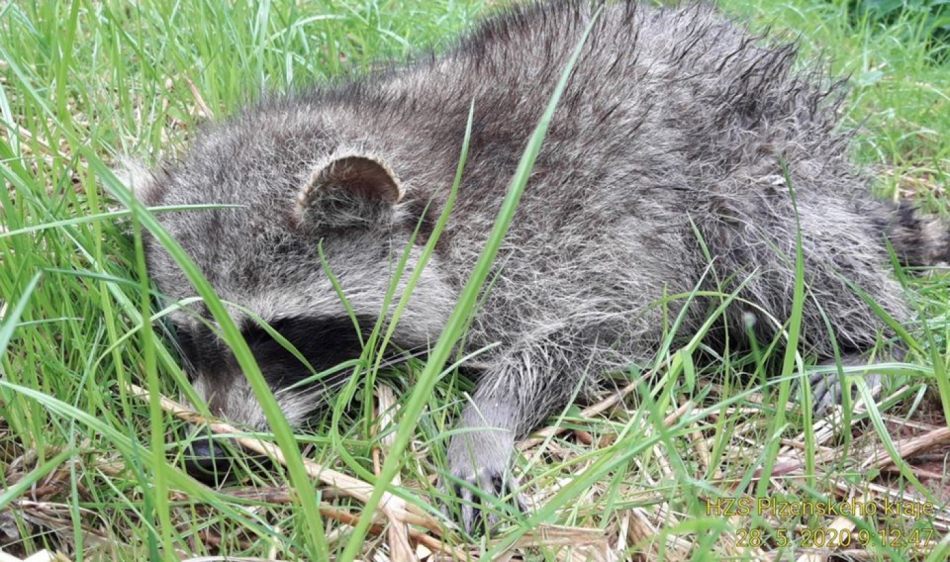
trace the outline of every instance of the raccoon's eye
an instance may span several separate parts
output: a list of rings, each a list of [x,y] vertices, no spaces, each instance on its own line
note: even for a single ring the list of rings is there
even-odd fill
[[[282,318],[271,322],[270,326],[293,345],[307,360],[316,372],[320,372],[359,356],[363,350],[353,322],[347,317],[322,316],[314,317],[300,316]],[[256,323],[248,322],[243,327],[245,338],[269,382],[281,386],[289,385],[311,376],[309,370],[293,355]],[[360,327],[367,330],[375,320],[369,317],[359,317]]]
[[[202,366],[217,365],[226,359],[226,348],[208,326],[201,324],[194,328],[181,325],[176,323],[173,328],[174,341],[183,364],[188,374],[193,376],[200,371]]]
[[[180,356],[185,364],[186,370],[192,371],[197,370],[199,362],[200,354],[198,351],[198,345],[194,334],[188,329],[180,325],[174,324],[172,330],[176,345]]]

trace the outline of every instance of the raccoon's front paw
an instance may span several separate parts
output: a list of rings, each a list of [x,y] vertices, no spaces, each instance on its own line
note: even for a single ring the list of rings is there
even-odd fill
[[[453,437],[448,450],[449,474],[443,478],[441,486],[444,493],[450,492],[459,500],[454,506],[444,505],[448,514],[454,518],[468,534],[483,534],[499,523],[499,514],[514,513],[515,509],[525,512],[526,508],[518,492],[520,486],[510,469],[510,458],[515,444],[510,432],[493,430],[467,432]]]
[[[838,373],[834,372],[822,372],[809,375],[814,412],[820,416],[827,415],[833,406],[841,404],[844,384]],[[862,376],[872,395],[876,396],[883,387],[883,381],[881,375],[876,373],[870,373]],[[856,397],[857,389],[856,385],[852,385],[852,398]]]

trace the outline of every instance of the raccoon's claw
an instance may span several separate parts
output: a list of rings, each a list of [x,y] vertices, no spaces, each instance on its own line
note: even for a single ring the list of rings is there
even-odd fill
[[[827,414],[833,406],[841,404],[843,382],[837,373],[826,373],[814,373],[809,377],[815,413],[821,416]],[[881,390],[883,383],[881,375],[874,373],[869,373],[863,377],[872,395],[876,396]],[[852,399],[856,396],[857,388],[852,385]]]
[[[454,497],[458,499],[458,513],[456,518],[464,531],[470,535],[484,534],[498,525],[500,512],[510,511],[512,505],[521,513],[527,512],[527,508],[519,492],[520,484],[515,476],[508,470],[499,471],[483,467],[476,470],[459,471],[453,470],[447,482],[443,480],[442,488],[444,492],[450,488]],[[443,510],[450,517],[456,514],[451,513],[448,505],[443,502]],[[504,498],[510,498],[511,503],[503,502]]]
[[[458,500],[450,514],[469,535],[486,533],[500,522],[499,516],[516,511],[526,512],[526,507],[518,492],[520,486],[510,469],[510,460],[515,442],[510,431],[491,430],[487,431],[473,431],[455,436],[450,444],[448,452],[449,474],[443,477],[441,486],[446,496],[455,496]]]

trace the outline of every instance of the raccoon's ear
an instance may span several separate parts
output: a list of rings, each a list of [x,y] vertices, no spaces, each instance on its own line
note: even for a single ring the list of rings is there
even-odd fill
[[[377,224],[392,217],[394,205],[402,199],[405,191],[392,169],[378,157],[371,155],[358,155],[350,154],[333,159],[312,173],[297,197],[294,212],[294,219],[299,226],[317,225],[339,227]]]

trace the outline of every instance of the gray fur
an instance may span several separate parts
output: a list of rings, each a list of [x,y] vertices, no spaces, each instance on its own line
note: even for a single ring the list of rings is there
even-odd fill
[[[577,389],[627,365],[652,359],[662,338],[662,311],[653,305],[666,295],[747,283],[740,296],[761,308],[734,306],[710,345],[728,329],[732,343],[745,340],[743,315],[753,311],[760,341],[770,340],[792,311],[796,230],[792,205],[778,158],[787,160],[800,214],[809,298],[803,314],[802,350],[822,361],[833,355],[819,303],[846,354],[859,356],[887,332],[877,315],[840,278],[852,280],[899,322],[910,318],[901,287],[890,275],[885,235],[906,261],[924,263],[949,259],[947,228],[869,196],[869,181],[848,159],[848,135],[836,132],[838,89],[824,87],[820,71],[793,71],[794,47],[768,45],[705,6],[661,10],[632,3],[609,6],[597,24],[560,104],[499,259],[496,279],[465,340],[471,350],[500,343],[478,359],[487,366],[460,427],[495,429],[459,433],[448,447],[452,476],[495,494],[504,491],[512,443],[564,406]],[[153,204],[239,203],[246,209],[164,214],[159,219],[198,262],[222,298],[250,308],[270,322],[285,317],[344,317],[345,311],[320,265],[316,249],[321,240],[331,267],[358,314],[376,318],[396,260],[421,220],[423,237],[411,250],[414,262],[451,186],[471,101],[475,100],[474,132],[463,184],[448,226],[397,330],[396,341],[403,349],[423,349],[437,337],[487,237],[522,150],[591,14],[586,2],[557,2],[519,8],[485,23],[452,51],[345,83],[266,101],[206,131],[184,157],[157,172],[145,196]],[[342,155],[361,155],[380,164],[393,184],[367,196],[367,184],[344,190],[328,214],[320,196],[302,196],[322,170]],[[197,381],[220,415],[259,427],[265,423],[240,372],[225,360],[198,369]],[[189,283],[163,250],[150,243],[147,256],[156,285],[173,300],[194,295]],[[291,422],[303,422],[319,399],[281,391],[279,397]],[[705,317],[704,302],[688,309],[682,333],[694,333]],[[201,323],[181,312],[174,320],[187,332]],[[471,528],[477,510],[463,509],[463,523]],[[710,271],[695,228],[713,257]],[[338,213],[350,213],[368,220],[333,220]]]

